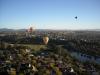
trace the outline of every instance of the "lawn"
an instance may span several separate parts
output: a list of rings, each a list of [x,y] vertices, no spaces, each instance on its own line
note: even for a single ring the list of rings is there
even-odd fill
[[[21,44],[19,45],[26,46],[27,46],[32,49],[37,50],[41,50],[39,49],[44,48],[45,50],[46,46],[44,45],[38,45],[26,44]]]

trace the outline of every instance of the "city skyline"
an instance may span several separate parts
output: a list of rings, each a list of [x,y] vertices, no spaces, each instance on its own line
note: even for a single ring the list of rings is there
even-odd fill
[[[29,28],[31,26],[36,28],[37,29],[100,29],[100,8],[99,10],[100,5],[100,1],[98,0],[0,0],[0,28],[20,29]],[[75,19],[75,16],[77,16],[77,19]]]

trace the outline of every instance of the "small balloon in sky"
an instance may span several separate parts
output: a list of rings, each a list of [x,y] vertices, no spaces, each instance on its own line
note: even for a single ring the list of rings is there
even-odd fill
[[[75,20],[76,19],[79,17],[75,16]]]

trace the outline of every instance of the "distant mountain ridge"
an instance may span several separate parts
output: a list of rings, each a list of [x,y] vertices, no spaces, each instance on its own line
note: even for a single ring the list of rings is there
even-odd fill
[[[6,28],[2,28],[1,27],[0,32],[5,31],[9,31],[7,32],[11,31],[9,32],[14,31],[26,31],[26,29],[10,29]]]
[[[100,31],[100,29],[74,29],[76,30],[72,29],[74,30],[70,29],[63,29],[59,30],[53,29],[35,29],[38,31]],[[4,28],[0,28],[0,32],[5,31],[11,32],[12,31],[26,31],[28,29],[12,29]]]

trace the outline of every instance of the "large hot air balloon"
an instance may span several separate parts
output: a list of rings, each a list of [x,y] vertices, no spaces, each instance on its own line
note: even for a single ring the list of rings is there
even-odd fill
[[[47,45],[49,40],[49,37],[48,36],[44,36],[43,39],[44,44]]]

